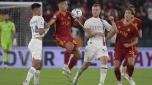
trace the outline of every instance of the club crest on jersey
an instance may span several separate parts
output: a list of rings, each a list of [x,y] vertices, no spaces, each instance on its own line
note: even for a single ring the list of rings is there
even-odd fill
[[[126,30],[129,32],[130,30],[130,28]]]

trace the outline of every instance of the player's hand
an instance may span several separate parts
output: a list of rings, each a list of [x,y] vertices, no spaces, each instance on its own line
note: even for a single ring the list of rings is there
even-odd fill
[[[88,34],[91,34],[91,32],[92,34],[91,29],[87,28],[83,30]]]
[[[109,19],[110,21],[114,21],[114,17],[112,16],[110,16]]]
[[[122,45],[127,48],[130,47],[130,44],[126,43]]]
[[[17,46],[17,39],[15,37],[13,40],[13,46]]]

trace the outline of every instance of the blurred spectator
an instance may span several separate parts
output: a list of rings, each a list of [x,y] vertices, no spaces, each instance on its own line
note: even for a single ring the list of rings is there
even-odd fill
[[[46,22],[48,22],[53,15],[53,13],[52,6],[49,4],[47,4],[43,11],[43,16]]]

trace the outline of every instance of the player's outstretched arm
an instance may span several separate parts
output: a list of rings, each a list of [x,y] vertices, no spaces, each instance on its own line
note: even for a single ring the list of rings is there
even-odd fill
[[[56,18],[51,18],[49,22],[48,23],[48,27],[52,26],[56,21]]]
[[[114,20],[114,17],[110,16],[109,19],[111,21],[112,25],[112,27],[106,37],[106,41],[112,38],[117,32],[117,27]]]

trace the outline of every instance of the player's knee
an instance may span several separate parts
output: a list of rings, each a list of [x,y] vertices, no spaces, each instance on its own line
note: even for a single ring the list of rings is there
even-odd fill
[[[80,49],[78,48],[74,48],[74,54],[79,60],[80,58]]]
[[[67,42],[65,46],[67,50],[73,50],[74,49],[74,45],[70,42],[68,42],[68,44]]]
[[[33,63],[33,67],[37,70],[41,70],[42,66],[41,61],[36,61]]]
[[[108,57],[106,56],[104,56],[100,58],[100,60],[103,65],[107,65],[108,63]]]
[[[135,59],[131,57],[129,58],[128,59],[128,64],[130,65],[134,65]]]
[[[117,68],[115,69],[120,68],[120,62],[117,60],[114,61],[114,67]]]

